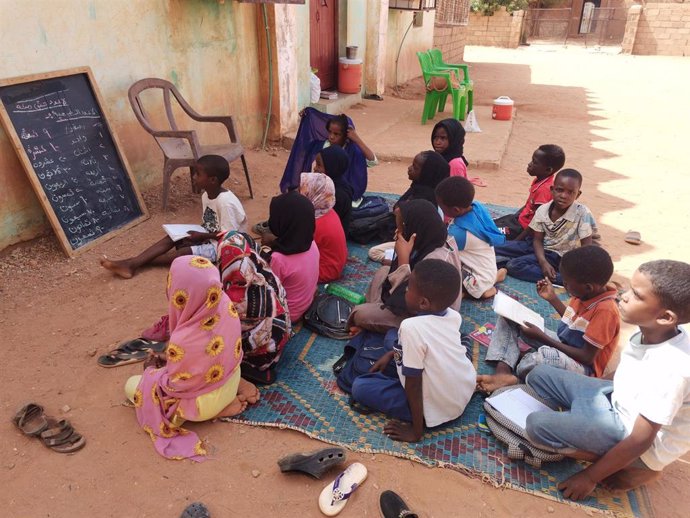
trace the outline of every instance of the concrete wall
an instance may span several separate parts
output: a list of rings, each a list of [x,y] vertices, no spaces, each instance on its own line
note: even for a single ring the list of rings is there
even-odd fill
[[[520,34],[524,17],[524,11],[516,11],[512,13],[507,13],[504,6],[502,7],[492,15],[494,16],[485,16],[480,13],[471,12],[469,18],[469,24],[467,30],[466,45],[492,46],[511,48],[517,48],[519,44]]]
[[[690,3],[679,3],[675,2],[664,2],[646,3],[643,7],[638,23],[632,50],[632,54],[645,55],[663,55],[690,56]]]
[[[442,50],[445,63],[459,63],[463,62],[464,53],[464,49],[467,39],[468,25],[436,25],[434,31],[434,39],[433,46]]]
[[[161,181],[162,155],[152,138],[141,129],[127,101],[127,91],[132,82],[145,77],[162,77],[175,83],[192,106],[202,113],[233,114],[236,118],[238,133],[243,142],[250,146],[260,142],[265,108],[260,80],[250,72],[257,64],[257,6],[229,1],[222,4],[215,0],[35,0],[30,2],[3,0],[0,6],[0,77],[4,78],[87,65],[91,67],[104,98],[105,106],[141,188]],[[0,130],[0,250],[10,244],[34,237],[49,230],[47,221],[21,166],[5,134]],[[215,140],[223,135],[214,131],[200,135]]]
[[[404,40],[398,63],[396,80],[396,58],[406,31],[412,21],[413,15],[411,11],[406,11],[391,9],[388,13],[388,29],[386,55],[386,86],[392,87],[396,84],[401,84],[422,74],[416,52],[429,50],[434,44],[434,25],[435,11],[423,12],[423,27],[410,27]]]

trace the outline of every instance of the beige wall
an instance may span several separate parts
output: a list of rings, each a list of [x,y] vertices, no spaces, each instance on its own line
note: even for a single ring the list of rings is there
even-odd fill
[[[405,38],[399,58],[397,70],[397,84],[402,84],[410,79],[421,76],[421,71],[418,59],[416,55],[416,51],[427,51],[433,47],[434,39],[434,23],[435,11],[424,12],[422,27],[411,27]],[[394,86],[396,82],[396,58],[405,32],[412,21],[413,15],[411,11],[406,11],[391,9],[388,14],[388,32],[386,54],[386,70],[385,81],[387,86]]]
[[[643,7],[637,26],[632,53],[640,55],[663,55],[690,56],[690,3],[646,3]]]
[[[464,52],[464,48],[466,44],[468,28],[468,25],[436,25],[434,31],[434,44],[433,46],[442,50],[444,61],[450,63],[459,63],[463,62]]]
[[[492,15],[494,16],[485,16],[480,13],[471,12],[469,18],[469,23],[467,32],[466,45],[494,46],[499,47],[515,48],[519,45],[520,33],[524,16],[524,11],[516,11],[511,14],[506,12],[505,8],[502,7]]]
[[[5,78],[81,66],[90,66],[105,100],[105,105],[140,188],[161,180],[162,156],[152,138],[141,129],[127,101],[127,91],[132,82],[145,77],[165,78],[176,84],[190,103],[201,113],[235,114],[239,137],[249,146],[260,142],[265,108],[260,81],[250,72],[257,67],[257,26],[256,5],[227,1],[222,5],[216,0],[0,0],[0,77]],[[47,221],[21,166],[4,132],[0,128],[0,251],[8,245],[50,231]],[[213,135],[203,132],[201,136],[216,140],[215,129]]]

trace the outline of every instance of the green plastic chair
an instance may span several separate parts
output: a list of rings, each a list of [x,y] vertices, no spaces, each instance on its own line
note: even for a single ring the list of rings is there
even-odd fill
[[[422,124],[426,124],[427,120],[433,119],[437,111],[442,111],[447,97],[450,94],[453,101],[453,117],[459,120],[464,120],[466,111],[466,102],[467,96],[465,86],[461,85],[457,88],[453,87],[451,79],[451,72],[437,69],[433,66],[428,52],[417,52],[417,56],[421,66],[423,78],[427,89],[422,116]],[[443,90],[439,90],[429,89],[428,86],[434,77],[445,78],[447,87]],[[439,104],[443,99],[443,105]]]
[[[470,78],[469,74],[468,65],[464,64],[458,64],[444,63],[442,55],[442,51],[436,47],[428,51],[431,61],[433,67],[440,70],[449,70],[455,72],[461,84],[465,87],[467,94],[467,107],[469,113],[473,108],[473,82]],[[443,111],[443,107],[445,103],[445,96],[440,102],[440,107],[439,111]]]

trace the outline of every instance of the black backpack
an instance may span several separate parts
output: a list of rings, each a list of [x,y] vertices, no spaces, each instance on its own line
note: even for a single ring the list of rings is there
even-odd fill
[[[360,204],[352,209],[351,218],[353,220],[376,216],[390,212],[390,207],[387,200],[380,196],[370,195],[368,196],[364,196]]]
[[[304,326],[316,332],[321,335],[336,339],[346,339],[350,338],[349,331],[347,327],[347,321],[354,305],[344,298],[326,293],[321,293],[316,296],[304,315]]]
[[[388,212],[374,216],[351,220],[349,227],[349,238],[353,241],[360,244],[367,244],[373,241],[382,242],[392,241],[396,230],[395,215],[391,212]]]

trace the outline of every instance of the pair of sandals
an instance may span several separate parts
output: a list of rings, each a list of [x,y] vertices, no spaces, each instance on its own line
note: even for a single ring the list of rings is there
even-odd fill
[[[97,362],[99,366],[106,368],[111,368],[143,361],[148,357],[151,352],[157,353],[161,353],[165,350],[167,343],[154,341],[143,338],[136,338],[136,339],[124,342],[115,349],[106,354],[99,357]]]
[[[26,435],[30,437],[38,437],[47,447],[56,452],[61,453],[73,453],[81,449],[85,446],[86,442],[85,438],[74,430],[70,423],[66,420],[62,420],[58,421],[46,415],[42,406],[35,403],[28,403],[19,410],[15,415],[13,419],[14,424]]]
[[[350,465],[322,490],[319,497],[319,507],[322,513],[327,516],[335,516],[341,512],[356,489],[366,480],[368,473],[367,469],[363,464],[356,462]],[[330,469],[346,460],[344,448],[331,447],[309,453],[302,453],[290,455],[280,459],[278,463],[282,472],[293,471],[298,471],[306,473],[318,479]],[[380,497],[380,504],[383,518],[417,518],[417,514],[413,513],[399,495],[391,491],[384,491]]]

